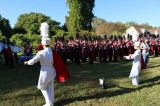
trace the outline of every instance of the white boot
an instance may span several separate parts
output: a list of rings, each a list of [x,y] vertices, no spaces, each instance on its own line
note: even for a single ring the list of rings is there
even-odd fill
[[[42,106],[53,106],[53,104],[51,103],[46,103],[46,104]]]

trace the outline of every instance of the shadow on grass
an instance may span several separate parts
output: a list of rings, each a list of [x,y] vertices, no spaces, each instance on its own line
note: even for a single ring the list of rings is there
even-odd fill
[[[0,70],[0,88],[1,94],[4,94],[18,90],[23,89],[27,87],[34,86],[32,85],[37,85],[39,72],[39,67],[37,67],[38,64],[32,67],[28,67],[23,65],[23,64],[20,63],[12,69],[10,69],[10,67],[3,66],[3,68],[4,69]]]
[[[96,63],[92,65],[87,64],[77,65],[72,65],[68,66],[70,72],[72,76],[70,77],[77,78],[89,78],[87,77],[93,78],[94,76],[94,79],[96,74],[97,77],[96,78],[100,77],[113,78],[114,76],[115,74],[117,78],[124,77],[129,74],[129,71],[127,71],[128,73],[126,74],[126,70],[130,70],[131,64],[129,64],[125,62],[121,62],[119,63],[105,63],[107,64],[101,63]],[[112,74],[113,76],[113,77],[111,76]],[[125,73],[123,73],[124,71]]]
[[[27,101],[28,99],[28,97],[34,97],[34,98],[38,97],[42,95],[41,92],[35,93],[29,93],[29,91],[26,95],[26,93],[22,94],[19,95],[14,98],[15,99],[17,99]],[[7,97],[8,100],[12,100],[13,99],[12,95],[11,97]],[[2,101],[6,100],[6,98],[2,97],[0,99]]]
[[[150,58],[158,58],[153,55],[151,56],[148,57]]]
[[[151,79],[145,80],[143,80],[139,83],[141,84],[150,83],[153,83],[160,80],[160,76],[158,76]]]
[[[156,65],[149,66],[146,68],[151,68],[160,67],[160,64]]]
[[[35,86],[37,85],[39,73],[39,68],[40,68],[39,64],[37,64],[33,66],[28,67],[23,65],[23,63],[19,63],[12,69],[8,68],[10,67],[2,66],[3,67],[0,71],[0,90],[2,95],[5,94],[12,92],[13,92],[26,88],[26,87]],[[105,64],[101,63],[96,63],[92,65],[84,64],[83,65],[79,65],[79,67],[77,67],[77,65],[70,64],[69,68],[70,70],[71,75],[71,79],[65,84],[61,84],[61,86],[65,86],[64,87],[69,85],[71,86],[76,84],[79,83],[85,82],[86,80],[92,82],[93,80],[97,81],[94,83],[98,84],[98,79],[102,77],[103,77],[107,80],[109,80],[111,78],[125,77],[129,73],[123,73],[124,69],[125,69],[129,66],[128,65],[120,67],[123,71],[121,72],[117,71],[117,67],[118,67],[123,64],[123,65],[127,63],[121,62],[123,63],[109,63]],[[116,67],[112,67],[116,65]],[[114,76],[113,74],[114,72]]]
[[[113,97],[118,95],[122,95],[124,94],[133,92],[138,91],[144,88],[147,88],[160,84],[160,76],[157,76],[157,77],[150,79],[142,81],[141,80],[141,84],[152,82],[149,84],[145,85],[141,85],[135,88],[130,88],[122,87],[117,85],[116,84],[116,88],[117,87],[121,89],[119,90],[117,90],[113,92],[105,90],[104,91],[103,93],[99,93],[94,95],[86,96],[79,97],[68,99],[63,99],[55,103],[55,106],[61,106],[66,105],[70,103],[72,103],[76,101],[85,101],[91,99],[98,99],[106,97]],[[115,87],[115,86],[115,85],[111,85],[110,88],[113,87]]]

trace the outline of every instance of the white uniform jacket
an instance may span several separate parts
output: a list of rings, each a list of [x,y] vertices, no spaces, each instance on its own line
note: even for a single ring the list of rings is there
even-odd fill
[[[39,78],[38,85],[38,89],[43,89],[48,86],[47,85],[47,84],[52,81],[53,81],[56,75],[56,74],[53,64],[53,54],[51,48],[45,48],[45,49],[38,52],[35,57],[34,57],[30,60],[28,61],[28,65],[32,65],[37,62],[40,61],[41,66]]]
[[[149,54],[149,50],[150,48],[148,44],[146,43],[141,43],[141,46],[140,47],[145,49],[142,50],[142,54],[144,54],[148,55]]]
[[[133,55],[131,55],[131,59],[133,59],[133,63],[132,68],[130,73],[129,78],[137,77],[139,75],[141,68],[141,51],[139,48],[138,51],[137,49]]]

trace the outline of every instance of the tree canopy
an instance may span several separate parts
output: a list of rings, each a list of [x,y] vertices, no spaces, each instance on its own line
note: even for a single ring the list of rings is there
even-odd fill
[[[39,29],[42,22],[46,22],[48,23],[50,27],[48,28],[50,28],[49,32],[50,30],[50,35],[54,35],[55,34],[55,30],[60,27],[60,25],[59,27],[60,23],[53,20],[51,18],[40,13],[35,13],[31,12],[33,13],[27,13],[20,15],[16,24],[15,23],[14,31],[15,33],[19,33],[19,32],[23,33],[36,34],[40,34],[40,29]]]
[[[9,38],[11,36],[11,32],[12,30],[8,19],[4,18],[0,15],[0,27],[1,35],[7,37],[5,38]]]
[[[94,16],[94,14],[92,13],[94,5],[95,0],[67,0],[67,3],[69,7],[69,16],[67,22],[68,22],[67,24],[68,30],[70,34],[76,34],[76,32],[79,32],[81,30],[90,30],[92,29],[91,25],[92,19]]]
[[[106,22],[100,25],[96,28],[96,34],[99,35],[107,35],[105,34],[109,35],[107,34],[112,35],[119,35],[123,34],[126,30],[126,26],[122,23],[118,22],[114,23],[110,22]]]
[[[106,22],[107,22],[107,21],[103,19],[98,17],[94,17],[92,20],[92,23],[91,23],[93,30],[99,26],[100,25]]]

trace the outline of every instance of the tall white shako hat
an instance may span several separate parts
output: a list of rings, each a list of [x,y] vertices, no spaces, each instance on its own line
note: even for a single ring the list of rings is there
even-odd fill
[[[42,39],[41,40],[41,44],[44,45],[50,45],[50,41],[51,41],[49,37],[48,32],[49,27],[48,23],[44,22],[42,23],[41,24],[40,28]]]

